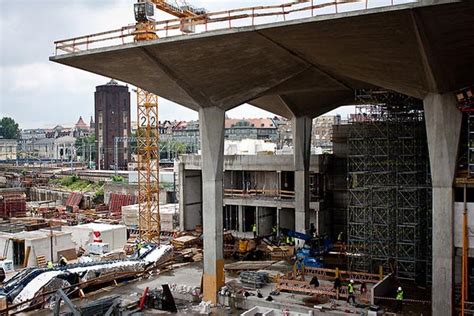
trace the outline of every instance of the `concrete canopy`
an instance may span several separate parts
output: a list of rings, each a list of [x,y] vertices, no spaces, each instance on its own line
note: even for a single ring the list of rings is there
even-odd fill
[[[459,2],[446,0],[430,6],[423,2],[322,16],[279,23],[166,38],[51,57],[52,61],[82,69],[133,84],[179,104],[197,110],[201,107],[216,106],[228,110],[247,102],[285,117],[296,115],[314,117],[353,100],[354,89],[380,87],[423,99],[429,92],[440,93],[453,91],[474,83],[474,37],[471,29],[474,24],[474,6],[472,1]]]

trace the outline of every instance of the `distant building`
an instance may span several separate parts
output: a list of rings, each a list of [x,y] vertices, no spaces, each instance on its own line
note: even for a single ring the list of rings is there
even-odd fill
[[[225,140],[224,147],[224,155],[255,155],[260,154],[271,155],[275,154],[276,150],[276,144],[272,142],[267,142],[263,140],[255,139],[245,139],[236,141],[232,140]]]
[[[78,121],[75,125],[74,127],[73,136],[77,138],[89,136],[93,134],[94,129],[89,126],[91,125],[86,124],[82,118],[82,116],[80,116]],[[92,117],[91,119],[91,124],[93,124]]]
[[[319,116],[313,120],[312,137],[311,142],[312,140],[312,146],[317,148],[320,147],[323,152],[332,152],[332,143],[333,125],[341,124],[341,119],[340,115],[332,116],[326,115],[324,116]]]
[[[89,123],[90,130],[94,130],[95,128],[95,123],[93,119],[93,116],[91,116],[90,121],[90,125]]]
[[[96,165],[98,169],[113,169],[115,166],[115,159],[114,150],[116,137],[125,138],[131,136],[130,115],[130,94],[128,86],[120,85],[112,79],[109,83],[96,87],[95,98],[95,136],[97,141],[96,146],[96,150],[98,154],[96,160]],[[121,141],[117,142],[118,158],[117,164],[119,169],[127,169],[127,165],[131,158],[130,141],[122,139]]]
[[[16,160],[17,158],[17,140],[15,139],[0,139],[0,161],[5,161]]]
[[[75,142],[76,144],[76,138],[71,136],[63,136],[56,138],[45,138],[34,141],[27,144],[24,151],[26,155],[25,158],[35,157],[42,160],[48,160],[69,161],[74,160],[76,155]]]
[[[236,119],[232,119],[226,118],[225,123],[225,139],[231,141],[239,141],[247,139],[262,140],[277,143],[278,139],[278,130],[272,118]],[[199,121],[173,121],[160,122],[160,139],[164,142],[179,142],[185,144],[187,153],[197,153],[200,148],[200,138]]]

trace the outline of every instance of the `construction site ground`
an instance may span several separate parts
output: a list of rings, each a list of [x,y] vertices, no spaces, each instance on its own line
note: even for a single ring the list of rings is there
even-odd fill
[[[158,275],[154,275],[147,279],[135,280],[128,282],[121,283],[116,286],[112,284],[92,292],[86,294],[86,298],[78,298],[71,300],[75,305],[79,307],[98,299],[114,295],[120,295],[122,302],[122,306],[132,305],[137,303],[146,288],[152,289],[161,288],[161,284],[174,284],[195,287],[199,287],[201,283],[202,267],[202,262],[194,262],[174,268]],[[226,307],[215,307],[211,310],[213,315],[237,315],[256,306],[274,308],[279,310],[283,310],[287,309],[294,312],[307,313],[312,310],[315,315],[319,314],[314,307],[315,304],[329,308],[335,302],[332,300],[324,304],[317,304],[317,301],[308,302],[308,296],[304,295],[282,292],[278,295],[271,297],[275,300],[271,302],[265,300],[271,292],[275,290],[275,283],[269,283],[260,289],[263,299],[256,296],[251,296],[234,303],[243,309],[233,309]],[[196,315],[200,314],[192,310],[193,305],[198,305],[199,301],[192,302],[192,296],[188,294],[181,294],[173,292],[179,312],[177,314]],[[359,314],[364,310],[350,305],[342,300],[338,300],[336,308],[331,312],[337,315],[352,314]],[[41,316],[51,315],[52,311],[49,309],[43,309],[19,314]],[[226,282],[237,282],[237,284],[242,285],[236,276],[226,275]],[[147,309],[144,314],[170,314],[162,311]],[[256,290],[247,284],[248,292],[256,295]],[[333,284],[332,283],[320,280],[321,286]],[[61,312],[67,312],[69,309],[62,305]],[[223,300],[228,298],[220,297],[219,300],[223,304]],[[280,269],[277,265],[276,269]],[[327,311],[324,315],[328,315]],[[271,267],[266,270],[272,269]]]

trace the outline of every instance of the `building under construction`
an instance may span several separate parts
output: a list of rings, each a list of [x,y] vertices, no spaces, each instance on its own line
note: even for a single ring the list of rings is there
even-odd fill
[[[423,107],[422,102],[402,95],[388,92],[359,91],[357,96],[359,103],[368,105],[357,106],[356,114],[352,117],[348,140],[348,183],[349,195],[347,221],[347,238],[349,258],[349,268],[353,270],[376,272],[382,266],[385,271],[394,271],[399,278],[413,280],[419,283],[431,282],[431,190],[428,153]]]

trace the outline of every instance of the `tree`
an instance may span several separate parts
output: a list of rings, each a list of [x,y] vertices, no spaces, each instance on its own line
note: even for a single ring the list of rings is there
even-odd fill
[[[90,157],[91,161],[95,161],[95,145],[96,147],[95,140],[95,135],[91,135],[89,136],[85,136],[76,138],[75,146],[76,150],[76,155],[81,157],[83,161],[87,161]],[[85,157],[82,157],[83,155],[84,153]]]
[[[8,117],[3,117],[0,121],[0,138],[9,139],[18,139],[20,135],[19,125],[12,118]]]
[[[173,143],[173,144],[175,155],[176,158],[177,156],[185,153],[186,151],[186,144],[177,141]]]

